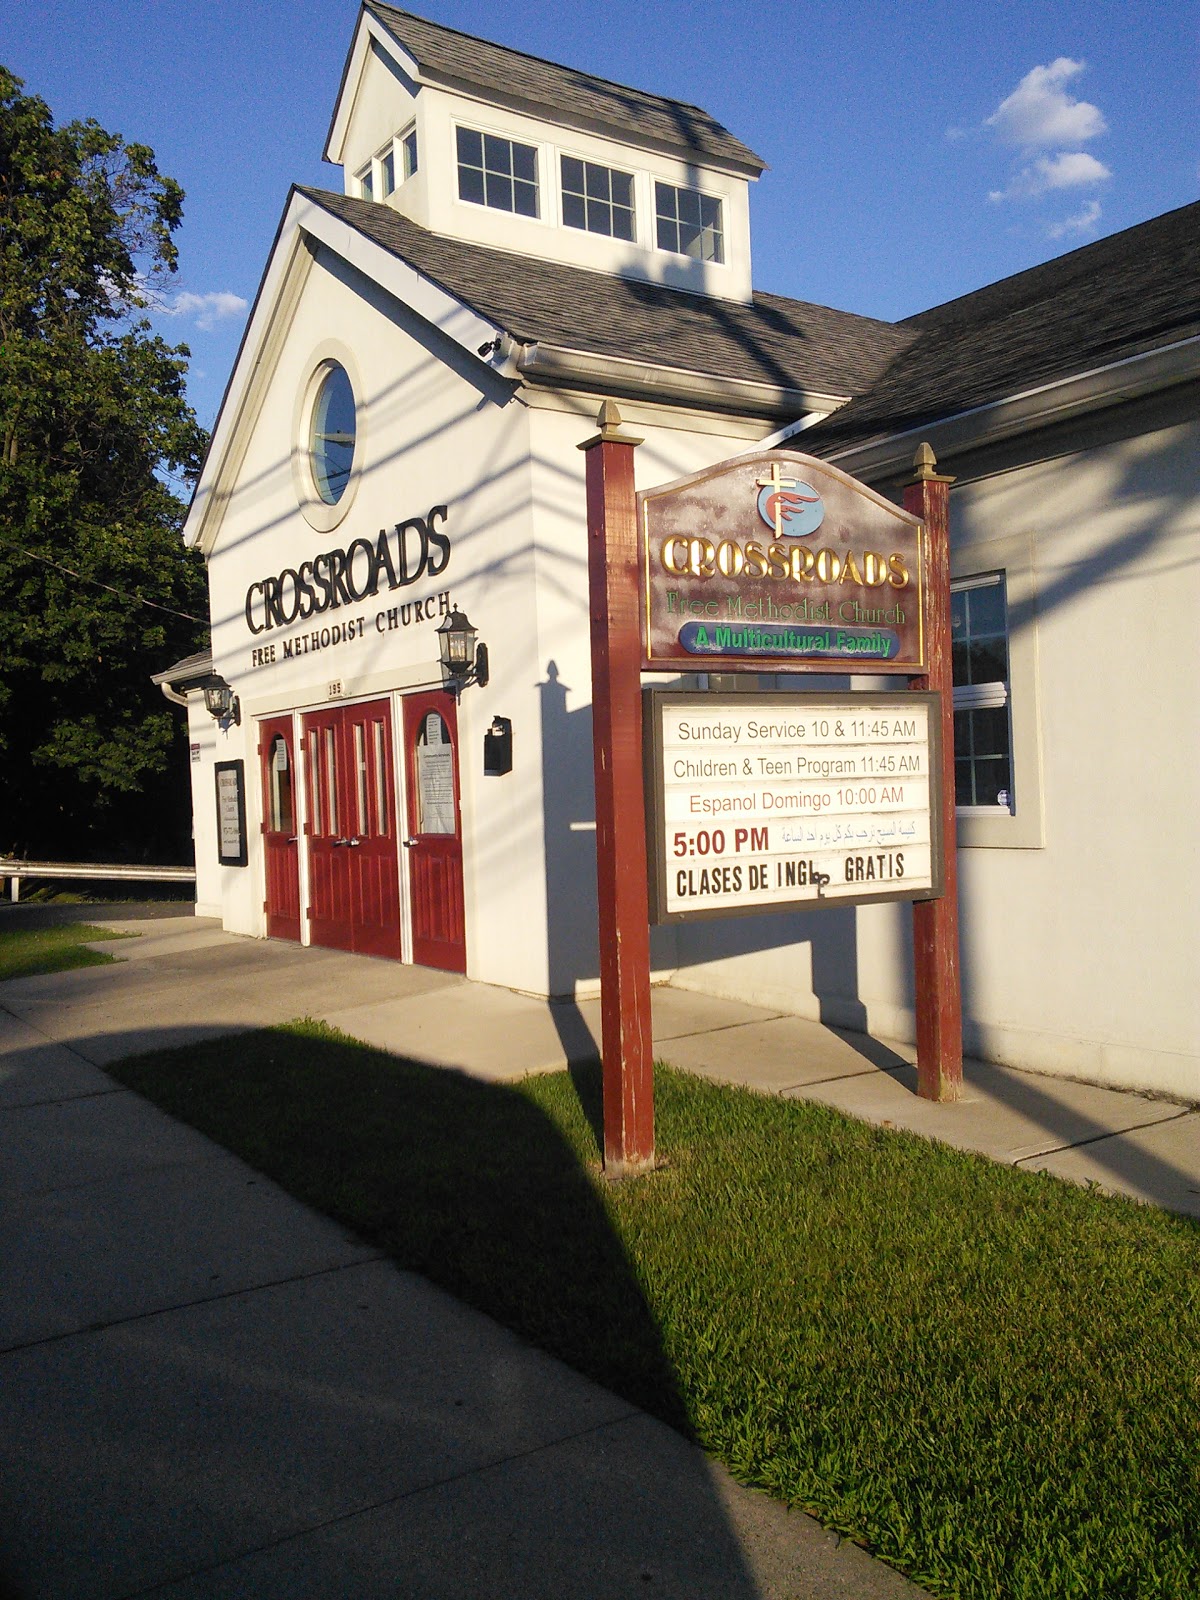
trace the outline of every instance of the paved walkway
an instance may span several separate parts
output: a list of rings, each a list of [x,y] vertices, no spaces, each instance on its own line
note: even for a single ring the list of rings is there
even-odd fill
[[[0,984],[0,1249],[6,1266],[0,1308],[0,1600],[114,1600],[119,1597],[485,1597],[715,1596],[725,1600],[890,1600],[921,1591],[812,1522],[738,1486],[676,1434],[345,1235],[208,1141],[117,1086],[101,1069],[128,1052],[310,1014],[384,1047],[500,1080],[592,1055],[596,1007],[560,1008],[417,968],[234,938],[191,916],[130,921],[89,915],[139,936],[111,950],[120,964]],[[665,989],[656,995],[656,1049],[669,1060],[714,1077],[837,1104],[857,1114],[1200,1214],[1200,1113],[1165,1103],[993,1069],[972,1068],[968,1098],[951,1108],[917,1102],[904,1052],[747,1007]]]

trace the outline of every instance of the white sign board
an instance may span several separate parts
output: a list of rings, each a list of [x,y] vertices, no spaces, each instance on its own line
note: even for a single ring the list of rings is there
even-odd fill
[[[935,800],[941,781],[938,695],[919,693],[833,694],[728,694],[646,691],[652,922],[819,904],[933,898],[942,892],[942,858]]]

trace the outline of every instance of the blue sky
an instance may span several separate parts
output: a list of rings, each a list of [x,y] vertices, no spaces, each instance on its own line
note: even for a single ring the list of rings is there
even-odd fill
[[[704,106],[757,151],[770,168],[753,190],[754,277],[757,287],[888,319],[905,316],[1195,199],[1198,185],[1197,9],[1191,0],[1056,0],[823,1],[803,6],[768,0],[751,10],[703,0],[612,0],[565,17],[560,0],[430,0],[413,8],[434,20],[610,78]],[[17,0],[0,11],[0,59],[63,120],[85,116],[155,149],[161,170],[182,182],[187,196],[172,314],[159,319],[163,333],[193,349],[190,397],[204,423],[214,417],[291,182],[341,189],[340,173],[319,159],[358,8],[356,0],[249,0]]]

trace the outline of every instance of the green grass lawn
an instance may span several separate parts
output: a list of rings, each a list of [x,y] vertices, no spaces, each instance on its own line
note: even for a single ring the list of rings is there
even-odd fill
[[[88,943],[126,937],[87,924],[73,923],[36,929],[26,928],[0,931],[0,981],[88,966],[111,963],[115,959],[107,954],[86,949]]]
[[[602,1182],[597,1167],[598,1080],[589,1072],[533,1078],[515,1088],[490,1086],[377,1053],[313,1024],[129,1059],[109,1069],[122,1081],[235,1150],[291,1191],[386,1248],[396,1258],[693,1436],[745,1483],[763,1488],[859,1541],[937,1594],[969,1600],[1186,1600],[1200,1596],[1200,1229],[1194,1223],[806,1105],[710,1084],[660,1067],[656,1076],[660,1172],[613,1186]]]

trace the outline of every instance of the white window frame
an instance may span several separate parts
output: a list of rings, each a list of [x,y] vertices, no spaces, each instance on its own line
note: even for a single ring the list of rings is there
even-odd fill
[[[345,519],[354,504],[363,473],[368,430],[364,383],[353,352],[338,339],[326,339],[318,343],[311,352],[305,367],[305,380],[297,387],[292,419],[291,463],[293,484],[301,513],[310,526],[321,533],[331,532]],[[355,448],[348,481],[338,501],[330,504],[322,499],[316,485],[310,459],[311,425],[313,411],[321,385],[330,366],[336,363],[346,371],[356,402],[356,429]]]
[[[465,206],[475,213],[484,212],[499,217],[515,219],[522,223],[553,224],[555,205],[547,203],[547,196],[558,196],[557,185],[547,182],[547,145],[543,142],[514,134],[510,131],[467,120],[451,119],[452,149],[453,202]],[[460,191],[458,140],[460,130],[478,134],[483,138],[490,137],[533,150],[535,155],[536,193],[537,209],[534,215],[488,205],[485,199],[481,202],[464,198]]]
[[[641,188],[638,171],[622,168],[607,160],[602,160],[560,146],[554,150],[555,184],[559,225],[571,233],[597,239],[606,239],[617,245],[644,246],[644,234],[643,223],[645,208],[641,201]],[[565,218],[565,200],[566,190],[563,181],[562,164],[564,159],[577,161],[586,166],[590,165],[629,179],[633,222],[633,238],[627,240],[616,234],[597,233],[585,227],[580,228],[568,223]]]
[[[416,160],[410,169],[406,145],[410,138],[416,141],[416,125],[415,120],[386,142],[354,175],[359,197],[384,203],[415,175],[419,167],[419,143],[415,144]],[[384,165],[390,155],[392,162],[392,186],[384,191]],[[369,181],[371,191],[368,195],[364,190]]]
[[[955,707],[963,709],[1004,702],[1009,707],[1012,810],[999,807],[957,807],[956,834],[960,847],[1037,849],[1045,846],[1037,629],[1036,578],[1032,535],[1017,535],[1000,539],[972,542],[951,551],[951,578],[954,588],[1003,579],[1006,589],[1008,676],[1005,686],[989,684],[960,687],[955,693]],[[953,749],[944,758],[953,762]]]
[[[726,196],[714,193],[690,183],[680,183],[652,173],[650,194],[651,206],[649,221],[651,233],[652,246],[655,250],[678,259],[696,262],[705,268],[724,267],[728,264],[729,252],[728,246],[729,238],[726,213]],[[659,243],[657,189],[659,184],[677,193],[693,193],[704,199],[715,202],[718,207],[718,232],[721,243],[721,257],[693,256],[683,251],[672,249]]]
[[[963,711],[1003,709],[1009,711],[1007,759],[1009,768],[1010,798],[1007,806],[956,805],[956,813],[959,817],[980,815],[988,817],[1005,814],[1014,815],[1016,791],[1011,720],[1009,678],[970,684],[955,684],[953,690],[953,707],[955,712]],[[1004,593],[1005,613],[1004,638],[1007,674],[1010,631],[1008,624],[1007,586],[1005,573],[1001,571],[951,581],[952,595],[998,587]],[[957,751],[950,751],[950,758],[954,762],[957,777]]]
[[[418,138],[416,122],[412,121],[395,136],[394,143],[396,162],[396,170],[400,174],[397,189],[418,174],[420,164],[420,142]],[[408,156],[408,143],[411,138],[413,149],[413,160],[410,166]]]

